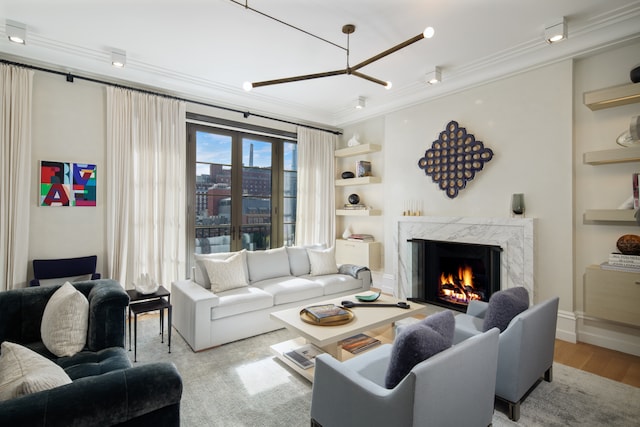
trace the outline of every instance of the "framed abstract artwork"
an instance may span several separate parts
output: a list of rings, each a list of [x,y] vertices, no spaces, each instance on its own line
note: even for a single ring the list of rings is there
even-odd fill
[[[39,202],[40,206],[96,206],[96,173],[97,169],[95,164],[51,161],[40,161],[40,181]]]

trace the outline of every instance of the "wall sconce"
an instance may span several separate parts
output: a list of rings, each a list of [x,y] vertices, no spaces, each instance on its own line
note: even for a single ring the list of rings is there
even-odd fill
[[[555,18],[545,25],[545,41],[550,44],[561,41],[567,39],[567,27],[566,20],[563,16],[559,18]]]
[[[430,85],[438,84],[442,81],[441,74],[441,68],[436,66],[434,70],[426,74],[425,79],[426,83]]]
[[[5,24],[6,32],[8,38],[11,42],[19,44],[26,44],[26,26],[25,24],[7,19]]]
[[[124,50],[116,49],[112,49],[111,54],[111,62],[114,67],[120,68],[124,68],[126,64],[126,53]]]
[[[355,107],[355,109],[362,109],[366,107],[366,98],[362,96],[360,96],[356,102]]]

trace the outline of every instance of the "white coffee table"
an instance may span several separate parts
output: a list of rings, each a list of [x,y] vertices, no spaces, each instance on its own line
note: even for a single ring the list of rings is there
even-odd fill
[[[271,346],[271,350],[279,359],[311,381],[313,377],[313,368],[307,369],[302,369],[282,354],[310,342],[339,360],[343,359],[344,353],[339,344],[340,341],[360,333],[366,332],[385,343],[393,340],[393,333],[389,331],[394,322],[426,312],[427,306],[413,302],[409,302],[410,308],[406,309],[398,307],[354,307],[349,309],[355,314],[353,321],[342,325],[332,326],[316,325],[304,322],[300,317],[300,313],[303,308],[310,305],[331,304],[341,305],[342,301],[348,300],[359,303],[354,294],[293,308],[271,313],[270,317],[281,322],[285,327],[301,337]],[[365,304],[371,305],[380,304],[394,304],[403,301],[387,295],[381,295],[377,301]]]

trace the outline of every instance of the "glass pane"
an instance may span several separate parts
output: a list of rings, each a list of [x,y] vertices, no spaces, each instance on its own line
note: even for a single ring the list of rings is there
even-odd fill
[[[285,224],[284,227],[284,236],[283,240],[284,246],[293,246],[295,243],[295,224]]]
[[[264,225],[249,225],[241,227],[242,237],[242,245],[243,249],[252,250],[263,250],[271,248],[270,236],[271,236],[271,224],[266,224]]]
[[[285,224],[292,223],[296,222],[296,206],[297,198],[284,197],[283,221]]]
[[[283,144],[284,160],[283,164],[285,170],[292,171],[297,171],[297,143],[285,142]]]
[[[244,196],[248,196],[271,197],[272,177],[271,171],[272,163],[271,151],[272,147],[272,143],[248,139],[243,139],[243,149],[242,153],[243,163],[242,188]]]
[[[196,131],[196,203],[195,207],[196,223],[196,253],[207,253],[226,252],[230,250],[231,204],[231,160],[232,140],[230,136]]]
[[[284,182],[283,189],[285,197],[297,197],[297,172],[284,172]]]
[[[272,143],[267,142],[243,138],[243,142],[242,159],[244,167],[271,168],[272,162]]]
[[[248,246],[247,249],[253,250],[268,249],[270,246],[271,224],[271,198],[242,197],[242,237],[243,247]]]

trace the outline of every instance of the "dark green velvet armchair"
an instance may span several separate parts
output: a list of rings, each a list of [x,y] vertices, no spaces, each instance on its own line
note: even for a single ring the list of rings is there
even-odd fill
[[[58,358],[47,350],[41,340],[40,325],[45,307],[49,299],[60,286],[34,287],[0,292],[0,342],[9,341],[23,345],[52,360],[63,368],[72,380],[70,384],[8,400],[0,401],[0,425],[43,426],[111,426],[115,425],[132,426],[176,426],[180,424],[180,402],[182,391],[182,380],[174,365],[169,363],[154,363],[133,367],[125,349],[125,311],[129,301],[128,295],[117,281],[107,279],[73,283],[75,287],[86,296],[89,302],[89,324],[86,348],[74,356]]]

